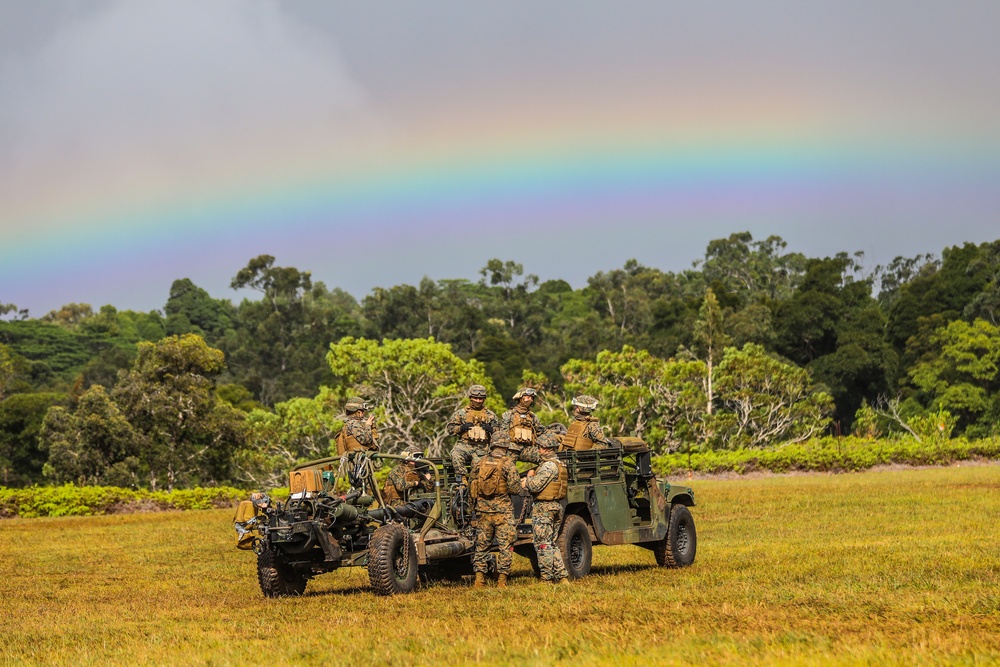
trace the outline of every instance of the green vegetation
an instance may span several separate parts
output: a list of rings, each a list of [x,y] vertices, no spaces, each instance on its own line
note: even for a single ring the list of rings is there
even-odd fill
[[[595,549],[593,575],[559,590],[535,581],[527,561],[517,556],[510,588],[475,591],[466,583],[437,583],[406,596],[376,597],[368,590],[365,570],[355,568],[318,577],[300,599],[268,600],[257,590],[253,555],[233,549],[232,510],[125,516],[0,521],[0,556],[9,572],[0,582],[0,664],[36,665],[254,664],[269,658],[292,664],[543,664],[702,665],[995,664],[1000,661],[1000,570],[993,517],[1000,515],[1000,466],[972,466],[828,476],[795,476],[697,482],[699,558],[691,568],[672,570],[655,567],[651,552],[632,546]]]
[[[639,435],[659,454],[736,460],[785,456],[782,448],[829,434],[925,440],[951,435],[976,440],[1000,435],[1000,241],[945,248],[939,257],[897,258],[886,267],[867,267],[861,254],[814,258],[792,253],[778,236],[756,241],[746,232],[709,242],[703,258],[684,272],[667,272],[630,260],[620,269],[597,272],[578,290],[561,280],[541,281],[514,260],[488,259],[477,282],[451,279],[374,289],[360,301],[264,254],[236,270],[230,286],[260,293],[239,303],[213,296],[184,277],[173,282],[163,312],[138,313],[74,303],[35,319],[11,304],[0,305],[0,365],[0,478],[9,486],[67,482],[169,488],[217,484],[268,485],[293,462],[329,453],[331,436],[340,425],[339,401],[358,394],[375,403],[386,450],[445,451],[444,420],[461,402],[462,387],[474,381],[491,387],[492,409],[500,411],[518,386],[528,384],[543,392],[538,408],[544,422],[569,420],[569,400],[580,391],[602,400],[597,414],[612,435]],[[158,371],[161,359],[179,372]]]
[[[159,491],[132,490],[119,487],[79,486],[68,485],[53,487],[29,487],[20,489],[0,488],[0,517],[7,518],[12,517],[29,518],[42,517],[87,516],[173,510],[199,510],[232,506],[237,502],[246,498],[247,492],[228,487],[186,489],[169,492]]]

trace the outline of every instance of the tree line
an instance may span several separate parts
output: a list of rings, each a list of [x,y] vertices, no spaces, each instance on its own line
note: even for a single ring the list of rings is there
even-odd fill
[[[281,467],[304,457],[325,455],[340,418],[340,401],[353,392],[379,403],[386,448],[414,444],[439,452],[447,448],[442,426],[472,381],[490,386],[494,409],[501,409],[519,385],[529,384],[543,391],[543,420],[567,420],[567,400],[575,393],[592,393],[603,401],[598,413],[612,434],[639,434],[659,450],[759,448],[824,434],[905,432],[917,435],[930,426],[971,437],[992,435],[1000,413],[1000,330],[1000,241],[949,247],[938,257],[897,258],[887,266],[866,267],[861,253],[813,259],[790,251],[778,236],[756,241],[746,232],[712,241],[692,268],[674,274],[629,261],[620,269],[596,273],[578,290],[561,280],[540,281],[515,261],[489,260],[476,281],[451,279],[374,289],[360,301],[266,255],[254,258],[232,278],[231,287],[260,293],[239,303],[212,296],[186,278],[174,281],[163,310],[141,313],[72,303],[36,319],[11,304],[0,304],[0,481],[7,486],[55,480],[158,487],[273,480]]]

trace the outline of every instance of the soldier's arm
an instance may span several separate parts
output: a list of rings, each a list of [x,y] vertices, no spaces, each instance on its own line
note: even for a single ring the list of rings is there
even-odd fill
[[[590,439],[595,442],[599,442],[608,446],[614,446],[614,443],[604,435],[603,428],[596,422],[590,422],[587,427]]]
[[[372,428],[363,422],[359,421],[351,426],[351,434],[357,439],[359,443],[366,446],[374,444],[375,440],[373,436]]]
[[[521,479],[514,463],[511,459],[507,459],[509,465],[505,466],[506,483],[507,483],[509,494],[516,494],[520,492],[521,488]]]
[[[558,469],[554,463],[546,461],[536,468],[534,476],[526,477],[526,483],[525,488],[532,493],[536,493],[540,491],[551,481],[558,475]]]
[[[507,411],[501,416],[499,423],[500,429],[504,431],[509,431],[511,427],[512,415],[512,411]]]
[[[446,430],[449,435],[459,435],[462,423],[464,422],[465,410],[460,409],[455,412],[449,421],[446,426]]]
[[[532,414],[533,420],[533,429],[536,436],[541,434],[547,429],[542,425],[541,425],[540,421],[536,415]]]

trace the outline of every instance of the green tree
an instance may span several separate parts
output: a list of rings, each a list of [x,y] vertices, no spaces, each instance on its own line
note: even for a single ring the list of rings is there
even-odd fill
[[[101,385],[95,385],[82,395],[74,412],[58,406],[49,410],[42,425],[40,437],[46,444],[49,455],[43,470],[46,477],[54,483],[73,483],[85,485],[137,486],[140,470],[139,456],[142,439]]]
[[[485,385],[489,394],[486,405],[495,411],[503,409],[483,364],[475,360],[465,361],[453,353],[450,346],[432,339],[392,340],[377,341],[347,337],[331,345],[327,358],[333,374],[340,382],[341,395],[358,394],[375,403],[375,412],[382,450],[392,452],[415,447],[435,455],[442,453],[447,436],[444,427],[451,415],[464,401],[468,387],[475,383]]]
[[[663,431],[659,424],[659,410],[658,397],[655,389],[663,380],[666,362],[652,355],[647,350],[639,350],[627,345],[619,352],[601,351],[594,360],[571,359],[560,370],[565,380],[565,388],[569,395],[587,394],[596,397],[599,401],[598,415],[602,423],[615,435],[635,435],[655,443],[663,440]]]
[[[706,370],[705,382],[706,404],[705,414],[711,415],[713,411],[714,396],[713,385],[715,365],[721,360],[725,348],[731,343],[731,338],[726,332],[724,326],[724,315],[712,289],[707,289],[703,304],[699,312],[699,319],[695,325],[694,338],[695,348],[704,362]]]
[[[224,356],[221,351],[208,346],[200,336],[189,334],[165,338],[157,343],[141,343],[133,369],[122,374],[110,396],[141,439],[140,457],[151,488],[155,490],[162,483],[170,491],[176,486],[193,483],[212,484],[232,478],[231,460],[234,452],[244,446],[243,414],[219,400],[214,392],[213,380],[224,368]]]
[[[713,416],[711,425],[717,445],[730,449],[763,447],[784,442],[799,442],[820,433],[827,426],[834,402],[828,394],[815,388],[808,371],[769,356],[763,348],[754,344],[748,344],[741,350],[728,348],[718,369],[718,390],[724,409]]]
[[[174,281],[170,289],[169,297],[164,308],[167,317],[166,324],[166,333],[172,335],[180,335],[188,333],[195,333],[201,335],[210,343],[216,343],[224,337],[227,331],[234,329],[235,309],[228,300],[214,299],[203,289],[194,284],[190,279],[185,278]]]
[[[958,320],[938,329],[929,341],[937,349],[937,354],[919,363],[909,371],[912,382],[922,393],[933,409],[947,410],[959,418],[958,428],[965,429],[990,413],[994,395],[1000,387],[998,381],[1000,362],[1000,328],[984,320],[978,319],[971,324]],[[987,433],[993,428],[988,419],[979,429]]]
[[[39,483],[48,454],[39,438],[42,422],[51,407],[68,403],[66,395],[58,393],[16,393],[0,402],[0,483],[4,486],[19,486]]]
[[[324,386],[314,399],[296,398],[277,404],[273,412],[260,409],[252,411],[247,418],[248,445],[237,453],[236,463],[241,479],[252,483],[259,488],[271,488],[287,484],[286,472],[299,463],[336,454],[333,438],[342,427],[341,401],[335,392]]]

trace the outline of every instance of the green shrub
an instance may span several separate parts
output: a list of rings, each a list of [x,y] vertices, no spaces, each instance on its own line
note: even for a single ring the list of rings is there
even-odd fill
[[[662,474],[673,475],[689,471],[711,474],[722,473],[744,474],[755,471],[766,471],[778,473],[794,471],[837,472],[865,470],[880,465],[896,464],[922,466],[929,465],[948,465],[958,461],[974,459],[1000,459],[1000,438],[987,438],[970,441],[964,438],[925,440],[921,442],[909,437],[873,439],[851,436],[841,438],[827,437],[761,450],[725,450],[694,452],[689,456],[685,453],[665,454],[654,458],[654,468]]]
[[[17,489],[0,487],[0,517],[19,517],[24,518],[70,516],[81,516],[148,511],[206,509],[234,506],[239,500],[247,497],[248,493],[231,487],[201,488],[163,492],[138,491],[117,487],[77,486],[68,484],[61,486],[35,486]]]

